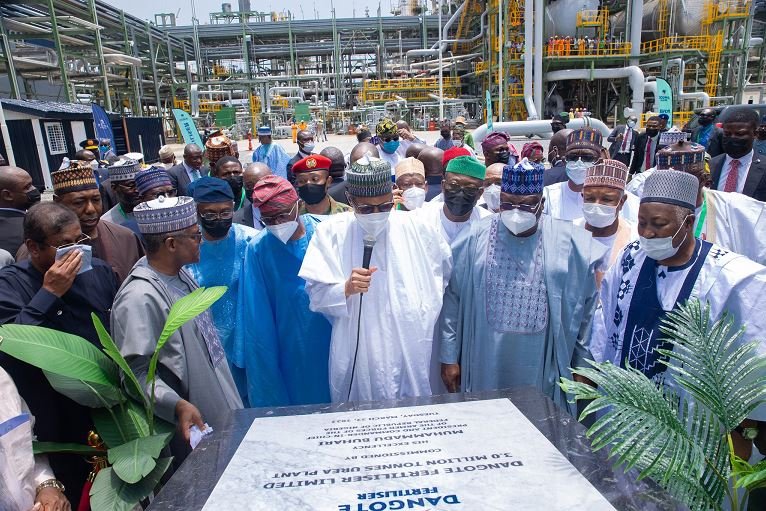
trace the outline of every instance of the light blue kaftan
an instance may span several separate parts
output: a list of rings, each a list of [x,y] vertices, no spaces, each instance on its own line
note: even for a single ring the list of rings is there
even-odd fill
[[[461,391],[472,392],[520,386],[534,386],[564,408],[574,413],[558,385],[560,377],[572,378],[569,368],[581,365],[590,355],[588,348],[591,321],[597,298],[594,271],[607,250],[583,228],[543,214],[538,232],[527,238],[514,237],[502,223],[498,214],[474,223],[459,236],[452,245],[454,268],[444,299],[441,327],[441,362],[461,365]]]
[[[245,251],[249,242],[258,235],[259,231],[241,224],[233,224],[227,236],[221,240],[210,241],[203,238],[200,248],[200,262],[185,267],[201,287],[226,286],[228,291],[210,308],[219,337],[224,348],[231,372],[243,401],[246,402],[246,386],[243,365],[235,364],[234,341],[237,328],[236,317],[238,309],[238,298]]]
[[[277,144],[273,143],[268,145],[260,145],[252,154],[252,161],[264,163],[271,169],[272,173],[281,177],[287,179],[287,165],[291,158],[282,147]]]
[[[266,230],[250,243],[245,254],[245,265],[240,292],[240,335],[237,345],[237,360],[243,360],[246,371],[249,403],[252,407],[300,405],[330,402],[328,371],[331,325],[324,316],[309,309],[309,298],[305,290],[305,282],[298,274],[310,241],[320,220],[315,216],[306,213],[300,217],[306,231],[303,237],[285,244]]]

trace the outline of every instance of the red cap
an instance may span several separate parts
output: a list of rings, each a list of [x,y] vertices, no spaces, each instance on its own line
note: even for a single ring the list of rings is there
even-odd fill
[[[471,156],[471,152],[462,147],[452,147],[444,151],[442,163],[445,168],[448,162],[454,158],[461,156]]]
[[[329,170],[333,161],[323,155],[311,155],[296,162],[292,168],[292,172],[295,174],[303,172],[308,172],[320,170]]]

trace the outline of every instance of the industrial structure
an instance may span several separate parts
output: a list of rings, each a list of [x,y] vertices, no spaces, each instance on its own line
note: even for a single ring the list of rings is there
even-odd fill
[[[549,118],[554,113],[576,109],[613,123],[632,112],[643,113],[655,110],[659,92],[654,79],[661,76],[670,84],[676,124],[683,124],[694,108],[714,104],[764,102],[766,4],[761,0],[485,0],[442,1],[398,0],[377,12],[333,13],[331,19],[296,19],[296,12],[254,12],[249,0],[223,4],[217,13],[192,13],[193,24],[179,27],[173,13],[157,13],[153,22],[143,21],[100,0],[44,0],[36,2],[4,2],[0,4],[0,97],[100,104],[108,111],[127,116],[160,116],[169,135],[174,131],[172,108],[187,110],[202,127],[218,125],[242,136],[256,124],[267,123],[284,132],[293,119],[323,118],[331,131],[341,132],[358,123],[373,123],[385,114],[404,119],[422,130],[438,119],[463,115],[480,125],[489,114],[501,121]]]

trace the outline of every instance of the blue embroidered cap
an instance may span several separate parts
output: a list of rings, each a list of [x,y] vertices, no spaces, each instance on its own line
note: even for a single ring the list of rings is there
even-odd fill
[[[183,196],[168,198],[161,196],[157,199],[142,203],[135,207],[133,212],[141,234],[161,234],[179,231],[183,230],[197,223],[196,205],[191,197]]]
[[[123,159],[108,167],[109,178],[112,182],[129,181],[134,180],[137,172],[142,168],[138,160],[131,159]]]
[[[516,195],[525,195],[542,194],[543,190],[543,185],[544,165],[532,162],[526,158],[524,158],[514,166],[506,165],[503,168],[501,191],[505,193]]]
[[[257,135],[260,136],[270,136],[272,135],[272,131],[270,127],[271,126],[265,125],[257,128]]]
[[[166,186],[172,186],[172,182],[170,176],[164,167],[152,166],[136,173],[135,178],[136,190],[140,195],[144,195],[149,191],[155,188]]]

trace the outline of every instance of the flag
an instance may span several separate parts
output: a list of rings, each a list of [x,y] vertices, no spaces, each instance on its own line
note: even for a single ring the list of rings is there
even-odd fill
[[[669,117],[667,124],[668,127],[672,126],[673,117],[672,90],[667,81],[658,77],[656,80],[657,90],[657,108],[659,114],[667,114]]]
[[[493,131],[493,122],[492,101],[491,96],[489,90],[486,90],[486,99],[487,129],[488,133]]]
[[[180,109],[173,109],[173,113],[184,140],[185,144],[195,144],[201,148],[203,148],[203,143],[192,118],[188,113]]]
[[[92,113],[94,121],[94,125],[96,138],[100,141],[102,139],[110,139],[112,150],[116,151],[116,146],[110,120],[104,109],[100,106],[92,102]],[[98,159],[102,159],[106,158],[106,154],[100,154]]]

